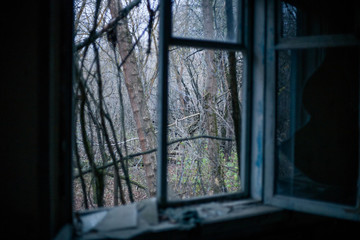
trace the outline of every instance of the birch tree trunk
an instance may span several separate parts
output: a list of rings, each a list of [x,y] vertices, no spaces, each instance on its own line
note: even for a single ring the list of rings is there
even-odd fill
[[[146,151],[156,147],[156,138],[150,117],[150,114],[147,105],[143,85],[141,81],[139,69],[136,63],[136,57],[134,53],[128,55],[133,46],[133,40],[128,25],[128,19],[124,18],[117,26],[116,30],[117,38],[117,47],[123,62],[126,58],[126,61],[123,65],[124,80],[127,89],[134,118],[136,125],[141,150]],[[156,194],[156,180],[155,176],[156,170],[156,155],[153,153],[149,154],[143,155],[143,160],[147,184],[150,197],[154,197]],[[122,8],[121,1],[117,0],[109,0],[109,7],[112,18],[117,17],[119,12]]]

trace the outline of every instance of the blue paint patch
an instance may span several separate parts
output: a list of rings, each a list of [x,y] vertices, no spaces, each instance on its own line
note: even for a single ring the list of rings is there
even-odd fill
[[[262,118],[263,110],[263,102],[259,101],[257,105],[256,111],[257,113],[257,117]]]
[[[263,142],[263,127],[262,129],[263,123],[263,102],[261,101],[259,102],[258,102],[256,110],[257,113],[256,120],[258,124],[257,131],[257,135],[256,140],[257,150],[256,167],[261,167],[262,163]]]
[[[262,197],[263,185],[263,178],[262,174],[263,170],[263,153],[264,145],[263,141],[264,137],[263,121],[264,105],[262,101],[258,101],[256,105],[255,114],[255,119],[256,125],[254,129],[256,133],[255,141],[254,144],[256,155],[256,156],[253,163],[254,171],[254,177],[251,179],[254,181],[253,184],[254,188],[252,192],[254,198],[259,199],[263,198]]]
[[[262,130],[260,130],[257,136],[256,141],[258,152],[258,153],[256,161],[256,167],[261,167],[262,161]]]

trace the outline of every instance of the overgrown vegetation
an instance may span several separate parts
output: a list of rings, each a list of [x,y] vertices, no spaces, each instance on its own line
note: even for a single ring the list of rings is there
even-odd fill
[[[75,5],[75,45],[76,75],[74,87],[76,141],[74,155],[74,206],[75,210],[124,204],[155,196],[156,191],[157,105],[159,23],[158,1],[146,0],[76,0]],[[241,53],[190,48],[174,47],[170,51],[169,81],[168,170],[169,199],[180,199],[239,191],[241,187],[239,172],[239,138],[241,126],[241,95],[243,68],[243,58]],[[233,1],[191,0],[177,0],[173,2],[175,35],[225,39],[228,31],[229,19],[225,18],[226,5],[235,11],[236,5],[232,5]],[[201,17],[212,15],[210,19]]]

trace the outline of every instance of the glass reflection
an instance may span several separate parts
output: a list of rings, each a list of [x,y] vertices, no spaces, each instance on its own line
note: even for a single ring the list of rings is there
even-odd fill
[[[358,15],[356,12],[360,7],[359,1],[349,1],[345,4],[340,4],[336,1],[316,0],[312,1],[296,0],[286,0],[284,1],[279,1],[279,20],[280,24],[279,33],[282,38],[288,38],[300,36],[343,34],[348,34],[355,33],[356,25],[357,20],[353,18]],[[349,12],[349,8],[353,12]]]
[[[356,203],[356,187],[358,171],[358,122],[359,106],[358,102],[359,76],[357,69],[359,62],[357,48],[333,48],[331,49],[315,49],[307,50],[279,51],[277,57],[278,61],[277,100],[277,129],[276,136],[277,152],[276,193],[280,194],[352,205]]]

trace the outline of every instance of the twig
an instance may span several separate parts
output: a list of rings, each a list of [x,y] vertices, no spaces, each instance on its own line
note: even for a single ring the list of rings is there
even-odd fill
[[[119,176],[119,170],[117,164],[116,157],[110,145],[110,139],[106,128],[105,117],[105,112],[103,107],[103,103],[102,82],[102,78],[100,72],[100,63],[99,59],[98,50],[95,43],[93,43],[93,47],[95,55],[97,69],[96,73],[97,73],[98,90],[99,104],[101,123],[102,126],[105,139],[108,144],[108,149],[116,171],[117,177],[117,182],[120,192],[120,199],[122,204],[126,204],[125,200],[121,183]],[[123,165],[123,162],[121,158],[121,153],[119,152],[121,165]],[[130,189],[129,194],[131,191]]]
[[[117,24],[121,19],[125,18],[134,7],[138,6],[141,1],[142,0],[134,0],[125,7],[119,11],[119,15],[115,18],[111,19],[109,23],[101,30],[97,32],[95,31],[91,33],[90,32],[90,36],[77,45],[75,46],[75,50],[78,51],[85,47],[89,46],[91,44],[95,41],[105,33],[111,31]]]
[[[196,136],[188,138],[183,138],[174,140],[167,143],[168,146],[179,142],[188,141],[204,138],[212,139],[216,140],[225,141],[234,141],[234,139],[218,137],[205,135],[198,135],[200,136]],[[123,160],[129,159],[143,155],[152,153],[157,151],[157,148],[155,148],[150,150],[138,153],[127,155],[129,156],[123,157],[122,161]],[[97,167],[97,169],[104,169],[113,166],[114,164],[112,161],[111,163],[105,164],[102,166]],[[83,170],[82,173],[85,174],[91,172],[91,169],[86,169],[88,170]],[[74,176],[74,178],[80,177],[79,176],[79,175]],[[121,161],[117,159],[116,163]]]
[[[219,111],[217,111],[211,106],[209,106],[211,110],[213,110],[214,113],[228,126],[230,131],[234,134],[234,131],[227,121],[217,112]]]
[[[130,183],[137,186],[138,187],[146,191],[147,189],[148,188],[143,185],[133,180],[130,180]],[[118,176],[123,180],[126,180],[126,177],[124,176],[120,176],[122,175]],[[108,172],[109,173],[105,173],[109,176],[114,177],[114,175]]]
[[[81,187],[83,192],[83,200],[85,205],[85,209],[89,209],[88,203],[87,199],[88,199],[86,191],[86,186],[85,182],[81,168],[80,158],[77,144],[75,144],[75,157],[77,166],[79,170],[79,174]]]
[[[190,115],[180,119],[176,119],[175,122],[167,126],[169,127],[173,126],[177,124],[177,122],[185,120],[189,118],[194,117],[200,115],[200,113],[197,113]]]

